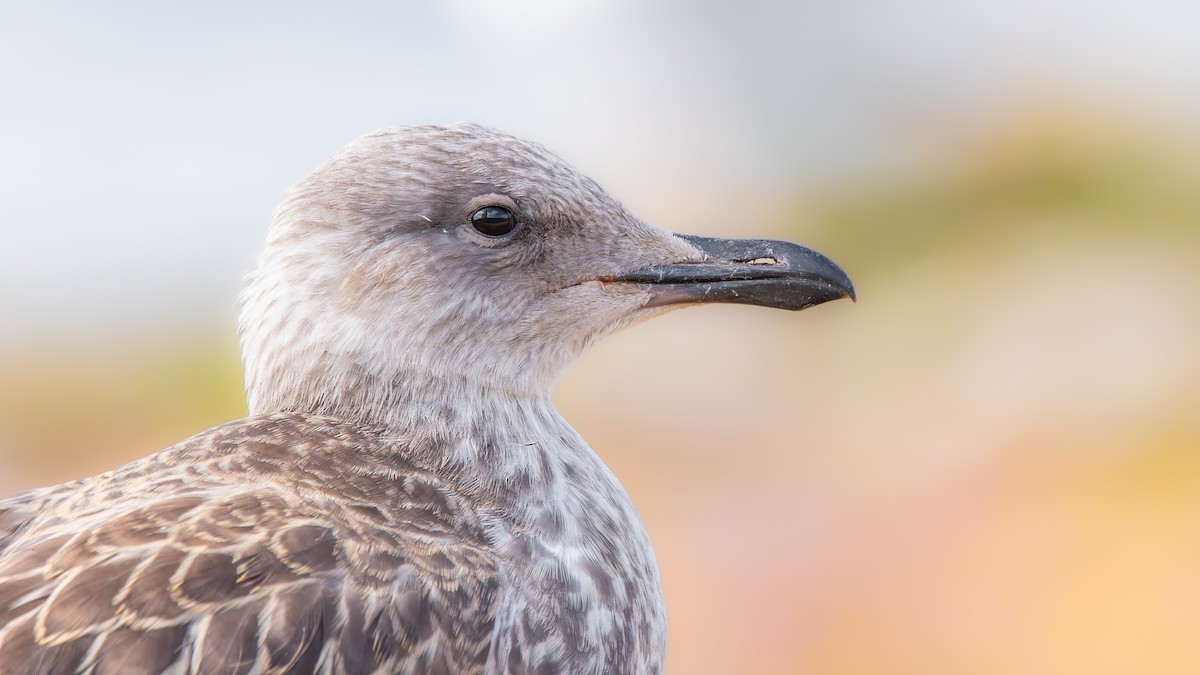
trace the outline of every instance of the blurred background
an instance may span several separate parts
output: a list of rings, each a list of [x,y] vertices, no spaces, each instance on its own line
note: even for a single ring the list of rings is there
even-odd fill
[[[391,124],[473,120],[540,141],[592,175],[647,220],[678,232],[789,237],[828,253],[852,274],[861,298],[793,314],[746,307],[708,307],[679,312],[605,340],[573,369],[556,394],[561,409],[626,483],[656,542],[671,614],[668,673],[1200,673],[1200,30],[1200,4],[1162,0],[1034,0],[803,2],[457,0],[438,3],[208,3],[188,8],[160,3],[6,3],[0,18],[0,495],[103,471],[244,413],[233,303],[282,190],[356,135]]]

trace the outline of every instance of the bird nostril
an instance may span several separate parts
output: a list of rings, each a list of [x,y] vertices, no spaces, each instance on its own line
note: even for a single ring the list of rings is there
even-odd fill
[[[777,265],[782,264],[782,261],[774,257],[761,257],[749,260],[735,260],[736,263],[754,265]]]

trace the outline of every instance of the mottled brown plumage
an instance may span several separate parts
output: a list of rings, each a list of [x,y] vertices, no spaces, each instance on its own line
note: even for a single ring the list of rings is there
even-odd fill
[[[98,672],[159,672],[179,660],[204,673],[313,672],[325,649],[338,645],[327,658],[334,672],[401,672],[400,660],[413,660],[413,672],[472,672],[484,666],[500,594],[496,555],[490,550],[477,509],[428,470],[390,451],[376,433],[329,419],[289,413],[242,420],[213,429],[152,457],[105,475],[33,493],[4,506],[0,605],[13,617],[38,608],[4,634],[2,673],[71,672],[91,666]],[[254,483],[238,485],[237,476],[255,475]],[[118,650],[105,644],[112,640],[129,642]],[[89,654],[104,656],[91,664]]]
[[[663,311],[668,303],[727,301],[798,308],[853,293],[843,272],[810,250],[777,242],[732,244],[671,235],[638,221],[596,185],[539,146],[471,125],[390,129],[360,139],[295,187],[278,212],[243,305],[242,332],[251,414],[111,472],[0,501],[0,675],[98,673],[658,673],[665,648],[665,613],[652,549],[631,502],[613,475],[552,407],[548,394],[560,371],[588,344],[611,330]],[[515,227],[479,230],[472,215],[487,208],[492,221]]]

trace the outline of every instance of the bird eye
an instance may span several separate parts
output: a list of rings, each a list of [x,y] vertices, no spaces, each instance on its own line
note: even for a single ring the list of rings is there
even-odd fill
[[[509,234],[516,229],[517,221],[511,211],[506,208],[498,206],[488,206],[476,210],[470,217],[471,224],[480,233],[490,237],[501,237]]]

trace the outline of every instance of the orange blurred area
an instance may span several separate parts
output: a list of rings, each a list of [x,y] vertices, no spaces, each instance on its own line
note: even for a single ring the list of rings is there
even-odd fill
[[[708,232],[783,236],[811,244],[844,265],[856,282],[860,298],[793,314],[743,307],[707,307],[676,313],[610,338],[587,355],[557,391],[560,409],[625,482],[652,533],[668,594],[671,673],[1087,673],[1200,673],[1200,225],[1200,154],[1195,138],[1084,113],[1057,110],[1014,116],[961,146],[949,161],[900,176],[864,176],[800,201],[773,204],[776,221]],[[232,320],[204,322],[196,329],[117,335],[101,345],[29,344],[0,353],[0,489],[5,493],[94,473],[150,452],[244,411]]]

